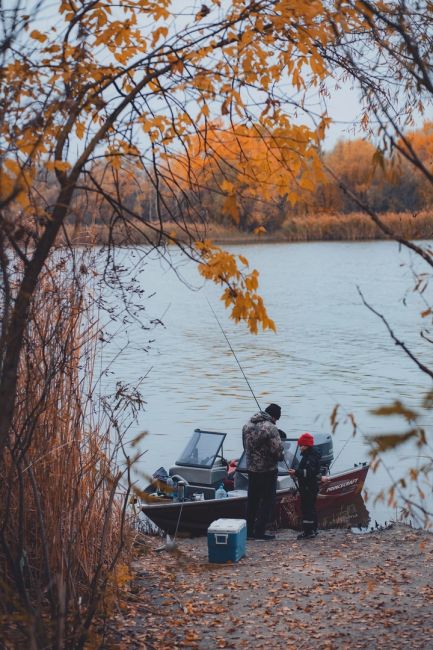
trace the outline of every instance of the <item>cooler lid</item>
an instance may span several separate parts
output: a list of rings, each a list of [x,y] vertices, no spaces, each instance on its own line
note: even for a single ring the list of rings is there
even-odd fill
[[[246,526],[246,519],[236,519],[220,518],[211,523],[208,529],[208,533],[235,533],[239,532],[242,528]]]

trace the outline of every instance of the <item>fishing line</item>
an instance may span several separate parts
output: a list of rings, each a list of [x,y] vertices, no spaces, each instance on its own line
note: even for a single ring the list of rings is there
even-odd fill
[[[260,411],[262,410],[249,382],[231,344],[214,310],[208,299],[207,300],[208,304],[217,322],[238,365],[253,397]],[[325,393],[334,400],[336,401],[335,395],[329,392],[320,381],[316,379],[314,383],[322,388]],[[393,483],[395,484],[395,481],[390,470],[381,456],[380,460],[386,472]],[[333,465],[344,449],[347,444],[352,438],[348,438],[332,464]],[[313,360],[302,359],[311,363],[309,364],[323,365]],[[342,411],[346,416],[350,415],[344,407],[345,406],[340,405]],[[397,490],[400,496],[405,500],[403,495],[398,485],[397,486]],[[358,425],[357,430],[366,438],[365,434]],[[297,449],[296,449],[295,454],[292,460],[292,467],[296,455]],[[367,444],[372,447],[372,443],[367,440]],[[286,466],[289,468],[286,461],[285,462]],[[294,357],[294,355],[288,355]]]
[[[353,435],[352,438],[347,438],[346,441],[335,458],[332,462],[329,468],[330,471],[332,467],[339,457],[345,448],[349,441],[353,439]]]
[[[222,332],[233,355],[238,365],[256,403],[260,412],[262,410],[255,395],[242,367],[228,338],[212,306],[208,299],[207,301],[209,306]],[[298,444],[297,444],[290,468],[283,453],[283,460],[289,473],[293,466],[298,448]],[[298,487],[295,480],[294,480],[296,487]]]
[[[207,300],[208,304],[222,332],[233,355],[239,367],[253,397],[260,412],[262,410],[248,380],[240,363],[230,342],[217,316],[208,299]]]

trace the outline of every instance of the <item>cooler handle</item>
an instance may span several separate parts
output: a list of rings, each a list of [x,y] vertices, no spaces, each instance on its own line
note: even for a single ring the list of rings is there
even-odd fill
[[[215,544],[218,545],[226,545],[227,543],[228,538],[228,534],[215,534]]]

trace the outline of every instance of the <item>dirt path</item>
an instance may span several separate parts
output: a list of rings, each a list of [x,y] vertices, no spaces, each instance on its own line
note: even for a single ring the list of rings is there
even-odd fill
[[[238,563],[220,565],[207,563],[207,538],[179,540],[179,551],[157,553],[153,550],[162,543],[159,539],[149,539],[146,554],[135,564],[136,577],[127,611],[112,622],[113,642],[105,647],[130,648],[189,648],[212,649],[221,648],[348,649],[360,648],[383,649],[433,649],[433,535],[397,524],[391,529],[360,535],[347,531],[323,531],[316,539],[298,542],[294,531],[280,531],[276,542],[247,541],[247,556]]]

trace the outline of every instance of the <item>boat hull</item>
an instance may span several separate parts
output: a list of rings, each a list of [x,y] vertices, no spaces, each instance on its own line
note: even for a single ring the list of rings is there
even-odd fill
[[[176,530],[183,533],[188,533],[195,536],[204,535],[212,522],[220,518],[246,519],[247,495],[222,499],[214,499],[203,501],[168,502],[148,503],[142,507],[142,511],[157,527],[170,534],[174,534]],[[345,502],[354,501],[361,493],[369,467],[367,464],[342,473],[330,476],[327,484],[322,484],[317,500],[317,509],[320,523],[323,512],[328,518],[332,516],[333,507],[337,510]],[[277,491],[276,498],[275,521],[278,528],[299,528],[300,522],[300,501],[299,494],[291,488]]]

